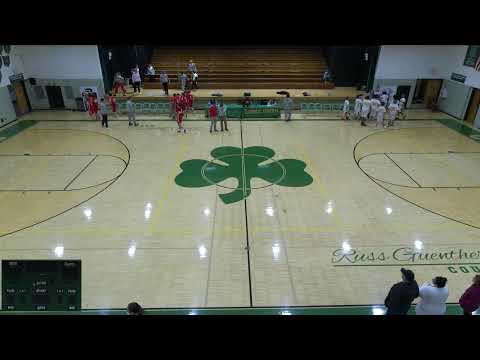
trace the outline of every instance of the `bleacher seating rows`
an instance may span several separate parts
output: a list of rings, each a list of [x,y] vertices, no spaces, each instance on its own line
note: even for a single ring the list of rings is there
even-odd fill
[[[320,48],[310,47],[270,47],[264,48],[246,47],[224,48],[192,47],[188,48],[176,47],[159,47],[154,50],[151,61],[156,71],[155,79],[152,83],[146,80],[144,84],[144,88],[161,88],[159,77],[160,71],[167,71],[172,87],[178,88],[178,76],[181,71],[187,72],[187,65],[190,59],[194,60],[198,70],[200,87],[206,89],[275,89],[279,88],[284,89],[301,88],[310,89],[333,88],[333,83],[325,83],[321,81],[323,74],[327,67],[326,60]]]

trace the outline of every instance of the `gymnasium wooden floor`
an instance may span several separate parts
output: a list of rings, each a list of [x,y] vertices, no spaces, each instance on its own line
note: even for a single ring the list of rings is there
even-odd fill
[[[234,307],[368,305],[382,304],[389,287],[400,279],[400,267],[413,269],[420,284],[438,275],[447,276],[450,293],[449,302],[456,302],[475,274],[480,272],[480,147],[478,134],[444,114],[418,111],[409,113],[408,121],[400,121],[391,129],[361,128],[358,123],[341,121],[337,115],[310,115],[308,120],[297,115],[295,121],[229,121],[229,132],[209,134],[208,121],[186,121],[187,134],[176,134],[175,123],[167,120],[144,120],[138,128],[128,128],[126,121],[110,121],[110,129],[104,129],[81,113],[40,111],[30,114],[0,132],[0,259],[82,259],[82,308],[122,308],[132,300],[151,308],[178,307]]]

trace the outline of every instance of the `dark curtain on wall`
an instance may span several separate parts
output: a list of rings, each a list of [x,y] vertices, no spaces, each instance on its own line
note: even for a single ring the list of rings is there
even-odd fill
[[[328,64],[336,86],[355,86],[359,88],[363,87],[367,88],[372,86],[374,77],[376,64],[378,56],[378,46],[330,46],[325,49]],[[365,57],[365,53],[368,53],[368,58]]]
[[[153,46],[143,45],[118,46],[106,44],[99,46],[99,51],[104,81],[105,88],[107,92],[112,87],[113,77],[116,72],[120,72],[124,77],[129,78],[131,75],[131,70],[135,65],[139,66],[141,74],[145,74],[148,63],[150,61],[153,51]],[[111,57],[110,59],[109,53],[111,53]]]

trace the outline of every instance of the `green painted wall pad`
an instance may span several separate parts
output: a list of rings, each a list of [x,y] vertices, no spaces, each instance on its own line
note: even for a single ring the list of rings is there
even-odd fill
[[[37,122],[38,121],[30,120],[24,120],[26,121],[21,121],[2,130],[0,130],[0,143],[7,140],[12,137],[16,135],[22,131],[36,124]]]

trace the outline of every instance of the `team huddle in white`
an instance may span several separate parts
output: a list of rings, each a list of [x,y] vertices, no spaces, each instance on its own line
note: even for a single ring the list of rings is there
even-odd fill
[[[368,95],[358,95],[355,100],[353,115],[354,119],[361,120],[361,125],[366,126],[365,122],[368,120],[372,120],[376,121],[376,126],[384,127],[393,126],[395,120],[401,115],[404,120],[405,116],[404,111],[406,100],[404,95],[401,96],[400,100],[395,99],[395,96],[391,95],[390,96],[385,92],[381,95],[378,94],[371,97]],[[350,103],[348,97],[344,103],[343,109],[342,111],[343,119],[348,120],[350,119]]]

